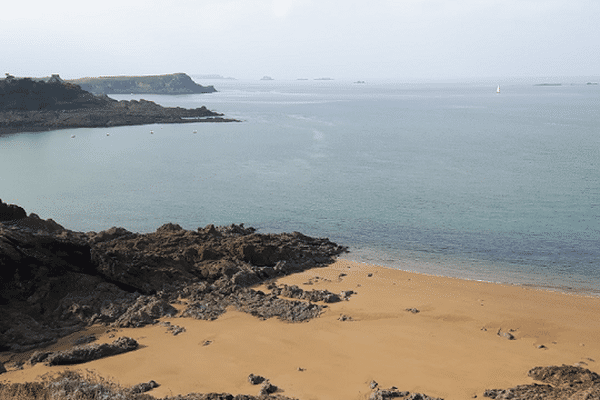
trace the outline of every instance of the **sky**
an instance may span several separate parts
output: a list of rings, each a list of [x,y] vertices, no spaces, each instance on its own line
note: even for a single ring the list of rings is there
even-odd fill
[[[317,78],[326,77],[357,80],[376,79],[463,79],[497,77],[600,76],[600,0],[244,0],[165,0],[43,1],[4,1],[0,9],[0,64],[6,73],[18,76],[47,76],[57,72],[64,78],[116,75],[147,75],[183,72],[190,74],[216,74],[243,79],[259,79],[265,75],[278,79]]]

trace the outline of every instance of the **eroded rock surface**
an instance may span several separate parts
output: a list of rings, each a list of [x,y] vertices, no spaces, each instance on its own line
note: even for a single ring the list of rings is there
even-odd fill
[[[52,220],[42,220],[33,213],[22,219],[0,222],[0,351],[22,351],[53,343],[59,338],[96,323],[117,327],[137,327],[155,323],[158,318],[178,315],[172,304],[186,302],[183,316],[211,320],[219,317],[228,305],[261,318],[277,317],[290,322],[306,321],[319,315],[325,306],[312,301],[331,301],[336,295],[319,291],[304,292],[310,301],[291,300],[254,290],[248,287],[275,277],[331,263],[345,248],[325,239],[312,238],[299,233],[261,234],[240,224],[223,227],[209,226],[195,230],[186,230],[175,224],[165,224],[152,233],[141,234],[114,227],[105,231],[84,233],[67,230]]]
[[[31,357],[29,361],[31,365],[42,362],[49,366],[60,365],[67,365],[78,364],[120,354],[135,350],[140,346],[137,341],[128,337],[122,337],[109,344],[92,344],[76,346],[67,350],[54,352],[35,352]]]
[[[530,370],[527,374],[532,378],[544,384],[539,384],[519,385],[510,389],[489,389],[484,392],[484,396],[494,399],[533,400],[586,399],[600,399],[600,376],[588,369],[575,366],[563,365],[559,366],[537,367]]]

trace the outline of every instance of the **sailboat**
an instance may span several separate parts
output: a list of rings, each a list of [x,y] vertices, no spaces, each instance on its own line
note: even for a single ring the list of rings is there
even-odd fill
[[[500,93],[500,86],[498,85],[496,92],[496,93]]]

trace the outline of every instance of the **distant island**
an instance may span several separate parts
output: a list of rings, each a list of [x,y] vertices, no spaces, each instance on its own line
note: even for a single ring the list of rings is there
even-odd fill
[[[333,80],[332,78],[327,77],[324,77],[320,78],[315,78],[314,80],[322,81],[326,81]]]
[[[6,73],[6,79],[0,79],[0,134],[86,127],[104,127],[161,123],[216,122],[227,122],[236,120],[222,118],[221,114],[209,110],[204,106],[195,109],[173,108],[163,107],[151,101],[144,100],[118,101],[105,95],[96,95],[84,90],[78,85],[62,80],[58,74],[46,79],[17,78]]]
[[[217,92],[213,86],[203,86],[196,83],[186,73],[176,73],[172,74],[147,76],[120,76],[98,77],[90,77],[68,80],[67,82],[81,86],[82,89],[95,94],[185,94],[208,93]]]
[[[260,80],[266,81],[275,80],[272,77],[268,76],[264,75],[266,76],[263,76]]]
[[[562,86],[562,84],[560,83],[541,83],[537,84],[534,84],[534,86]]]

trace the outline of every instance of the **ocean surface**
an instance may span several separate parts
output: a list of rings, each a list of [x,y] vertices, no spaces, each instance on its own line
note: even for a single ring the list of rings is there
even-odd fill
[[[536,81],[429,83],[318,81],[260,81],[220,80],[199,82],[215,85],[219,93],[192,95],[114,95],[118,100],[146,98],[165,106],[197,107],[204,106],[241,121],[236,123],[200,123],[65,130],[0,136],[0,198],[74,230],[97,231],[119,225],[136,232],[149,232],[170,221],[191,230],[209,224],[244,223],[265,232],[296,231],[330,239],[351,248],[346,258],[424,273],[600,294],[600,87],[574,77],[558,86],[535,86]]]

